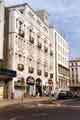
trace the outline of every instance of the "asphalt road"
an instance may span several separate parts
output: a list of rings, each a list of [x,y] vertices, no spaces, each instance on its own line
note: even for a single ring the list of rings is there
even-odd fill
[[[80,120],[80,107],[75,107],[70,107],[70,105],[68,105],[65,107],[60,107],[62,106],[57,107],[52,105],[53,106],[43,105],[37,104],[39,105],[31,104],[33,105],[25,104],[18,104],[20,105],[15,105],[8,107],[0,109],[0,120]],[[78,106],[80,105],[80,103],[78,100]],[[76,104],[77,102],[75,103],[74,101],[74,104]]]
[[[76,107],[80,107],[80,99],[74,99],[70,101],[68,101],[64,100],[63,103],[63,104],[69,106],[67,107],[71,106]]]

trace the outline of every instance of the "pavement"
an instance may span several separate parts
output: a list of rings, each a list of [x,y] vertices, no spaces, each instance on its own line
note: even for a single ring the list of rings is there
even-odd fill
[[[10,100],[6,99],[0,100],[0,108],[3,107],[4,107],[16,104],[20,104],[24,103],[29,104],[40,102],[49,101],[49,97],[27,97],[25,98],[13,99],[14,100],[8,99]]]
[[[48,105],[52,106],[50,105],[55,106],[59,106],[57,107],[64,106],[67,102],[67,104],[71,102],[75,102],[80,101],[80,98],[75,99],[63,100],[55,100],[50,97],[38,97],[40,96],[36,97],[31,97],[29,96],[25,98],[21,98],[10,100],[12,99],[7,100],[9,99],[0,100],[0,108],[9,106],[17,104],[26,104],[30,105],[34,104],[45,105],[45,103],[48,107]]]

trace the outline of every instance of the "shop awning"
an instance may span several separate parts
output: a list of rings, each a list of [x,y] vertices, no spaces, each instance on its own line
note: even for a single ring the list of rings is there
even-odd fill
[[[16,77],[16,71],[8,69],[0,69],[0,78],[6,79]]]

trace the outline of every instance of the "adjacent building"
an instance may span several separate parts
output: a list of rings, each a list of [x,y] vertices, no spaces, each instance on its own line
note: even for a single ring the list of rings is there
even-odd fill
[[[80,58],[77,58],[70,60],[70,86],[79,86],[80,84]]]
[[[5,45],[4,47],[5,40],[4,33],[4,28],[5,18],[4,20],[5,16],[5,5],[3,1],[1,0],[0,1],[0,99],[6,98],[11,99],[13,97],[12,94],[13,90],[12,92],[12,78],[15,77],[16,77],[16,71],[15,71],[11,69],[6,68],[4,57],[4,49]]]
[[[54,75],[54,89],[64,88],[68,88],[69,84],[69,71],[70,73],[69,66],[69,46],[68,41],[63,38],[56,30],[54,27],[50,27],[50,39],[52,39],[52,42],[54,46],[54,51],[53,52],[54,60],[53,58],[54,64],[54,73],[53,71]]]
[[[80,98],[80,58],[74,58],[76,59],[71,59],[70,62],[70,86],[69,86],[71,90],[75,96],[79,96]]]

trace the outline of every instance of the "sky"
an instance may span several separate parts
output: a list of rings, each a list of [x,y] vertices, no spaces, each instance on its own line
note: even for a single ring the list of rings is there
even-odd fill
[[[13,4],[17,4],[26,2],[27,3],[30,5],[31,5],[32,8],[36,10],[39,9],[46,9],[48,11],[49,15],[49,23],[53,25],[59,32],[63,37],[69,41],[70,51],[70,56],[74,58],[75,57],[80,57],[80,0],[5,0],[6,3],[10,5]]]

